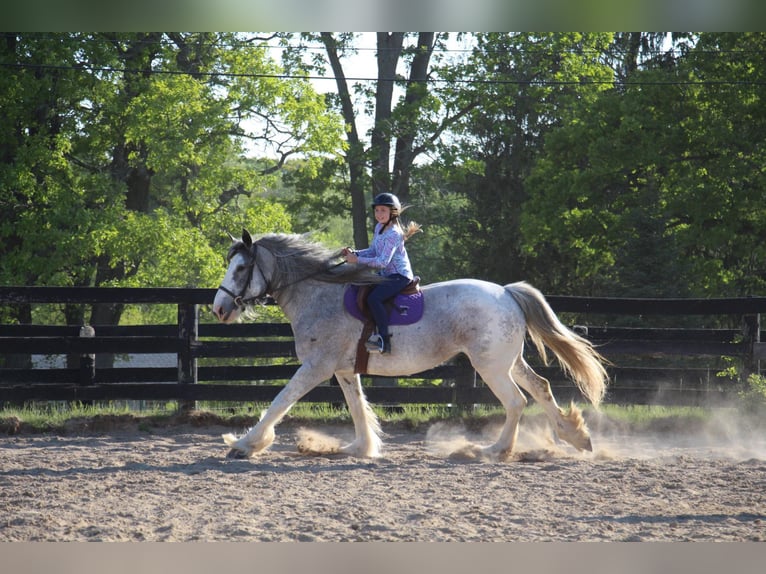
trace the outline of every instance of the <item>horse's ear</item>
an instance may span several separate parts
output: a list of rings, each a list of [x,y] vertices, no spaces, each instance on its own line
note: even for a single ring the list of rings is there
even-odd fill
[[[242,236],[242,240],[246,247],[249,248],[252,246],[253,242],[252,238],[250,234],[247,230],[243,228]]]
[[[228,235],[232,242],[236,242],[238,240],[231,233],[227,231],[227,235]]]

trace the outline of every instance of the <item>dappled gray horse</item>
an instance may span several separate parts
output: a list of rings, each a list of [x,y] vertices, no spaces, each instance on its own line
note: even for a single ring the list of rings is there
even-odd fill
[[[392,326],[393,351],[390,355],[370,354],[367,373],[379,376],[405,376],[428,370],[463,352],[505,409],[506,417],[500,436],[490,445],[473,445],[479,455],[505,460],[515,447],[520,416],[527,401],[519,387],[525,389],[541,405],[558,437],[578,449],[592,450],[590,436],[579,409],[572,403],[567,411],[558,407],[547,380],[535,373],[521,355],[527,333],[543,359],[547,361],[546,347],[554,353],[561,366],[591,403],[597,407],[605,392],[607,377],[603,359],[587,340],[563,326],[539,291],[522,281],[504,286],[480,280],[461,279],[423,286],[424,310],[421,320],[411,325]],[[241,240],[235,240],[228,253],[229,266],[214,299],[213,312],[222,323],[234,322],[246,307],[271,295],[291,322],[300,367],[257,422],[244,436],[223,435],[231,457],[248,457],[269,447],[275,439],[275,427],[292,406],[311,389],[335,375],[346,399],[355,428],[355,439],[339,451],[358,457],[380,457],[381,445],[379,421],[366,399],[355,365],[357,346],[364,324],[343,308],[344,291],[349,284],[367,284],[382,280],[365,267],[341,262],[340,255],[299,235],[269,234],[254,240],[245,230]]]

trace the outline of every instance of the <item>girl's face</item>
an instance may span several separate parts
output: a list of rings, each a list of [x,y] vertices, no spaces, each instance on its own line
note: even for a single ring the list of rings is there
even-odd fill
[[[391,209],[389,206],[379,205],[374,206],[374,215],[377,222],[385,225],[389,222],[391,215]]]

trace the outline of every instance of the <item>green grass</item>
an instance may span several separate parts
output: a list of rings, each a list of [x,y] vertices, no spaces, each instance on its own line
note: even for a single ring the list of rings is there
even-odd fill
[[[600,407],[601,412],[613,420],[626,423],[632,426],[647,426],[660,419],[677,418],[701,422],[709,419],[711,415],[711,410],[700,407],[645,405],[634,405],[620,406],[607,404]]]
[[[0,434],[63,432],[80,429],[114,430],[131,425],[142,431],[150,432],[152,428],[183,424],[202,426],[218,424],[237,427],[251,426],[257,422],[261,412],[268,407],[268,403],[231,403],[229,407],[221,403],[198,403],[194,412],[179,412],[177,404],[172,402],[150,409],[132,410],[121,402],[94,405],[61,403],[39,404],[16,408],[8,407],[0,410]],[[458,409],[440,405],[405,405],[399,408],[373,407],[383,424],[397,424],[413,429],[439,421],[458,421],[471,426],[494,419],[502,420],[504,414],[500,406],[478,405],[471,409]],[[712,417],[711,410],[696,407],[630,406],[602,405],[601,415],[618,424],[637,429],[651,429],[676,424],[700,425]],[[345,407],[322,403],[299,403],[292,408],[284,420],[295,422],[313,422],[351,424],[350,414]],[[535,417],[544,414],[539,406],[532,402],[524,411],[524,417]],[[580,405],[586,416],[593,415],[592,407]]]
[[[127,419],[134,419],[139,422],[171,417],[175,412],[175,405],[171,405],[173,410],[156,408],[139,412],[133,411],[123,404],[115,403],[109,403],[94,405],[86,405],[78,403],[44,403],[14,407],[6,407],[0,410],[0,434],[13,434],[14,428],[18,429],[21,425],[27,432],[54,432],[62,430],[71,422],[81,420],[91,420],[100,418]]]

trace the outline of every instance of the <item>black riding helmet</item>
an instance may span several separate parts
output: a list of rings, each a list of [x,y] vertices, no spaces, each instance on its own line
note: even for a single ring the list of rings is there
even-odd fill
[[[373,208],[378,205],[391,207],[392,212],[392,216],[398,215],[401,209],[401,204],[397,196],[391,193],[379,193],[374,199],[372,205]]]

